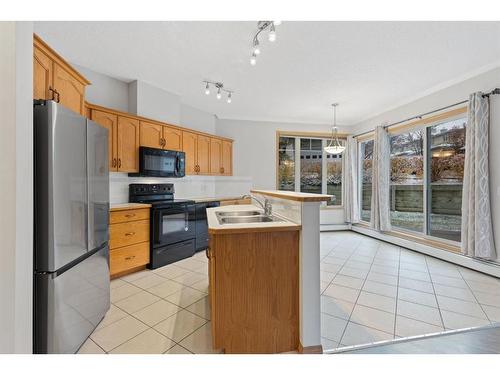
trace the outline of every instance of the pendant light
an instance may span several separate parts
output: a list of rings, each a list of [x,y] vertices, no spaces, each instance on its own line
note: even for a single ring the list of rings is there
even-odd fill
[[[333,103],[335,104],[332,104],[334,111],[334,124],[332,128],[332,137],[329,141],[326,147],[324,147],[325,152],[331,154],[336,154],[336,155],[340,154],[345,150],[345,146],[341,145],[340,141],[338,139],[338,130],[336,122],[336,108],[338,105],[338,103]]]

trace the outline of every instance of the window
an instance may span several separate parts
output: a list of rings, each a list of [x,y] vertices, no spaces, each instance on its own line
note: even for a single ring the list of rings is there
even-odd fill
[[[421,129],[402,134],[392,136],[390,139],[390,146],[391,150],[390,163],[391,168],[390,175],[390,212],[391,224],[395,227],[421,232],[423,232],[424,226],[424,167],[423,163],[424,159],[424,135],[425,131]]]
[[[413,129],[404,133],[392,135],[390,139],[391,154],[390,189],[390,211],[391,223],[394,227],[421,233],[429,236],[457,242],[461,241],[461,214],[462,188],[465,154],[465,137],[466,117],[449,118]],[[361,189],[362,203],[361,215],[363,220],[370,221],[369,213],[371,190],[371,153],[373,145],[369,146],[368,142],[360,143],[361,156],[363,163],[361,170],[362,185]]]
[[[316,138],[295,136],[279,136],[278,145],[278,172],[277,185],[280,190],[298,191],[302,192],[334,195],[331,201],[326,203],[330,206],[337,206],[342,204],[342,155],[330,155],[323,151],[328,139],[316,137]]]
[[[361,218],[363,221],[370,222],[371,218],[371,207],[372,185],[372,169],[373,151],[374,141],[370,139],[369,141],[361,142],[360,147],[361,162],[360,175],[361,182],[360,187],[361,191],[360,196]]]

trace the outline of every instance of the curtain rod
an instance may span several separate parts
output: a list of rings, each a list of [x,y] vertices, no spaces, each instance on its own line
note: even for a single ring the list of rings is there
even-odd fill
[[[459,102],[437,109],[403,120],[386,125],[384,125],[384,129],[386,129],[393,126],[413,120],[420,119],[425,116],[459,105],[464,104],[468,102],[468,100],[464,100],[464,101]],[[488,97],[491,95],[495,95],[500,94],[500,88],[496,88],[491,91],[491,92],[484,94],[483,93],[483,97]],[[353,136],[355,138],[372,132],[375,130],[371,130],[361,133],[357,134]]]

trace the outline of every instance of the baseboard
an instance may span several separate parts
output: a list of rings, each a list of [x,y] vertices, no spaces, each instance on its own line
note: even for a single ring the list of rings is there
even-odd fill
[[[320,224],[320,232],[327,231],[343,231],[352,229],[350,224]]]
[[[318,345],[312,346],[303,347],[301,343],[299,341],[299,345],[298,350],[299,354],[323,354],[323,350],[322,345]]]

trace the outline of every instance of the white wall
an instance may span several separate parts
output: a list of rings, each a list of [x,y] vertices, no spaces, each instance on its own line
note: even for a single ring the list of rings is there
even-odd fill
[[[33,39],[32,41],[33,26],[32,22],[0,22],[0,78],[3,88],[0,93],[0,113],[2,113],[2,135],[0,139],[0,204],[2,211],[0,218],[0,236],[2,240],[0,270],[0,353],[32,353],[32,300],[33,246],[32,241],[33,203],[32,199],[33,193],[33,128],[32,73]]]
[[[79,71],[82,75],[90,81],[92,84],[86,87],[86,100],[91,103],[126,112],[128,112],[128,103],[129,99],[128,88],[128,83],[91,70],[82,66],[73,64],[74,68]]]
[[[468,99],[469,94],[478,91],[488,92],[497,87],[500,87],[500,68],[497,68],[433,93],[415,101],[383,113],[375,117],[355,125],[356,133],[374,129],[374,127],[386,122],[389,123],[395,122],[423,113]],[[490,184],[493,225],[497,250],[497,254],[500,254],[500,139],[500,97],[497,95],[491,97],[490,102],[491,106],[490,117]]]
[[[133,113],[137,115],[176,125],[180,124],[181,116],[181,105],[179,96],[147,83],[140,81],[134,81],[129,84],[129,112]]]

